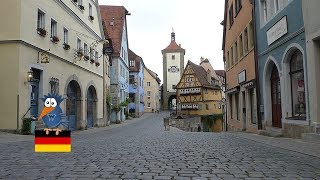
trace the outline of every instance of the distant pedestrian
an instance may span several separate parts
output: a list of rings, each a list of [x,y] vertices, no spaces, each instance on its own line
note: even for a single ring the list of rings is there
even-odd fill
[[[201,132],[201,127],[198,123],[198,132]]]

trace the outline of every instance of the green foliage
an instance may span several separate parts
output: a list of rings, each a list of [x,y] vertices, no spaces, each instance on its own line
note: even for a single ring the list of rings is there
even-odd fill
[[[111,95],[108,93],[107,92],[106,98],[107,110],[109,114],[111,110]]]
[[[119,104],[121,107],[127,107],[129,105],[130,101],[130,100],[128,97],[127,99]]]
[[[21,134],[27,135],[31,134],[30,129],[31,131],[31,122],[35,120],[32,118],[24,118],[23,121],[21,132]]]
[[[224,113],[220,114],[207,115],[201,116],[202,121],[206,122],[207,123],[209,127],[213,127],[211,126],[213,125],[215,120],[222,119],[223,119]]]
[[[113,105],[112,110],[116,112],[117,114],[120,110],[121,112],[121,106],[119,105]]]

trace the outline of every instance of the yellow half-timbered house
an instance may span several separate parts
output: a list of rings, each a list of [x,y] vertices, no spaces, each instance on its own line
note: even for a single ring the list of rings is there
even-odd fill
[[[177,108],[178,114],[191,115],[203,115],[222,114],[221,102],[222,96],[222,91],[219,85],[219,81],[213,78],[212,78],[210,70],[206,71],[203,67],[195,64],[190,61],[188,61],[187,65],[179,82],[176,87],[177,91]]]

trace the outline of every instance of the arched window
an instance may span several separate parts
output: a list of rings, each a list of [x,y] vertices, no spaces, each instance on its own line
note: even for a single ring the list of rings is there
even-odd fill
[[[306,114],[305,92],[304,72],[303,65],[303,56],[300,50],[296,50],[293,54],[290,61],[290,69],[291,87],[292,108],[292,113],[294,117],[301,117],[301,116],[305,118]]]

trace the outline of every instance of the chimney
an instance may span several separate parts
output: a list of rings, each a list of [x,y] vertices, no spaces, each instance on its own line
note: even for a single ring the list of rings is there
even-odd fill
[[[179,47],[181,47],[181,44],[179,44]]]
[[[208,68],[207,73],[207,81],[210,83],[208,84],[212,84],[211,81],[211,72]]]
[[[204,60],[204,58],[202,57],[200,57],[200,62],[203,62]]]

